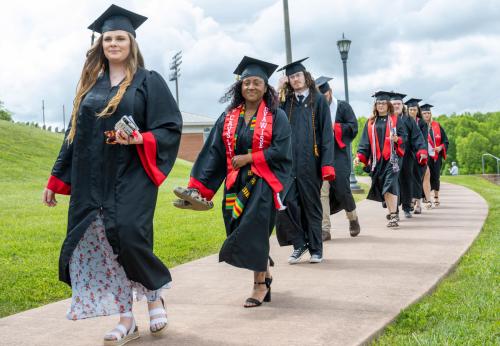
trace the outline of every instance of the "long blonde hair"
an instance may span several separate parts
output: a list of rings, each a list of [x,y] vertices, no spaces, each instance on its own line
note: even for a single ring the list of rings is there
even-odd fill
[[[85,96],[95,84],[100,74],[103,73],[107,66],[107,62],[102,45],[103,35],[101,35],[93,46],[87,51],[86,60],[84,64],[79,82],[78,82],[76,95],[73,102],[73,108],[71,118],[71,128],[67,138],[68,143],[72,143],[76,132],[76,127],[79,110],[82,101]],[[122,98],[133,79],[138,67],[144,67],[144,61],[136,40],[129,32],[130,43],[130,53],[126,60],[126,76],[124,80],[120,85],[116,95],[111,99],[107,105],[101,112],[96,115],[99,117],[106,117],[112,115],[115,111]]]

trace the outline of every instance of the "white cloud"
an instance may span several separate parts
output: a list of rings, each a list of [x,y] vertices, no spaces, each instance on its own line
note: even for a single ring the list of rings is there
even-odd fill
[[[458,2],[450,0],[348,1],[293,0],[289,2],[294,59],[309,56],[306,66],[316,75],[334,75],[333,87],[338,97],[343,98],[342,66],[336,44],[343,32],[353,41],[348,62],[350,100],[358,115],[367,115],[371,108],[371,93],[378,89],[394,89],[433,103],[438,113],[470,111],[491,111],[500,109],[500,100],[497,96],[500,77],[500,20],[500,2],[492,0],[481,1],[465,0]],[[180,101],[182,110],[215,116],[225,107],[216,102],[234,80],[232,72],[243,55],[255,56],[281,64],[285,61],[281,0],[238,1],[222,0],[115,1],[119,5],[150,17],[138,31],[138,40],[148,68],[157,70],[168,80],[170,59],[175,52],[183,50],[180,85]],[[45,99],[47,123],[61,126],[61,108],[64,103],[69,114],[75,88],[90,41],[90,32],[85,28],[110,4],[98,0],[69,2],[60,0],[40,2],[33,0],[1,3],[0,21],[5,29],[0,42],[0,98],[19,120],[41,122],[41,100]],[[276,82],[276,74],[270,81]]]

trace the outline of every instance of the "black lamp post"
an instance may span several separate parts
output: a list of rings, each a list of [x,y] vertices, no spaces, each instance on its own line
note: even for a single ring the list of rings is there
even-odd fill
[[[349,103],[348,85],[347,72],[347,65],[346,65],[348,57],[348,53],[350,48],[351,41],[344,38],[344,33],[341,40],[337,41],[337,45],[340,53],[343,64],[344,79],[345,97],[346,102]],[[352,148],[350,143],[349,146],[349,156],[351,163],[350,186],[352,193],[364,193],[363,189],[359,186],[354,173],[352,155]]]

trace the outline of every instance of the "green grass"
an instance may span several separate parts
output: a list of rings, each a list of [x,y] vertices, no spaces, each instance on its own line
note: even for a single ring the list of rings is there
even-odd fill
[[[65,235],[69,197],[58,195],[58,207],[48,208],[41,204],[41,195],[62,142],[62,135],[4,121],[0,121],[0,188],[1,193],[0,207],[0,317],[69,297],[71,293],[69,287],[58,281],[58,260],[60,248]],[[176,186],[184,186],[187,182],[192,163],[177,159],[176,164],[165,183],[161,186],[155,216],[155,253],[170,267],[217,252],[225,238],[225,232],[220,209],[220,198],[214,197],[215,206],[211,211],[198,213],[176,209],[171,203],[175,197],[171,191]],[[364,198],[363,194],[354,196],[357,201]]]
[[[489,214],[481,232],[467,253],[463,256],[454,272],[440,283],[436,291],[403,311],[396,319],[372,345],[500,345],[500,207],[500,187],[491,183],[480,177],[474,176],[459,176],[457,177],[442,177],[443,181],[465,186],[479,193],[489,204]]]

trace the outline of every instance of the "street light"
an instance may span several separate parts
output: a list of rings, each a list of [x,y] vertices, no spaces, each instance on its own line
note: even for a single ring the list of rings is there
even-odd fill
[[[348,104],[349,102],[348,88],[347,69],[347,65],[346,65],[348,57],[348,53],[350,48],[351,41],[346,39],[343,32],[341,40],[337,41],[337,45],[340,53],[343,64],[344,79],[345,99]],[[352,155],[352,148],[350,143],[349,146],[349,155],[351,163],[350,186],[351,191],[354,193],[364,193],[363,189],[359,186],[354,173]]]

